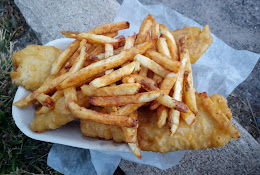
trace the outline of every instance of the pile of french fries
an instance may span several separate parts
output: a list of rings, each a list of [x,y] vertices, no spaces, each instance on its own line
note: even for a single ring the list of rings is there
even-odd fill
[[[83,120],[91,120],[100,123],[110,125],[115,125],[121,127],[125,135],[126,139],[131,149],[137,157],[141,157],[140,149],[137,140],[138,116],[137,109],[144,105],[152,110],[157,110],[158,122],[158,127],[161,128],[168,123],[172,136],[176,132],[181,117],[189,126],[193,123],[198,110],[196,103],[195,91],[193,84],[192,70],[189,53],[187,46],[187,38],[183,37],[177,42],[173,36],[165,25],[159,23],[149,14],[143,21],[138,33],[128,37],[118,36],[118,31],[129,28],[129,23],[125,21],[102,25],[86,32],[61,31],[66,37],[75,39],[59,56],[52,65],[51,74],[42,86],[24,98],[14,104],[19,107],[25,107],[33,104],[39,102],[42,106],[38,113],[42,114],[48,112],[53,109],[57,100],[64,96],[66,107],[76,118]],[[105,112],[99,112],[92,109],[80,106],[78,102],[76,89],[81,89],[82,93],[88,98],[91,105],[103,107]]]

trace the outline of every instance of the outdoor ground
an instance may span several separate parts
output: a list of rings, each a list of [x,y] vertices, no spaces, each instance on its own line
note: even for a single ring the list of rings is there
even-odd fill
[[[12,118],[11,107],[14,95],[17,87],[11,83],[9,72],[13,69],[12,64],[12,54],[16,51],[22,49],[29,44],[40,44],[39,41],[33,32],[26,23],[24,19],[12,0],[1,0],[0,3],[0,138],[1,136],[0,145],[0,174],[39,174],[43,173],[48,174],[61,174],[47,166],[47,156],[52,144],[31,139],[24,135],[16,126]],[[259,99],[260,95],[259,76],[260,63],[259,60],[254,70],[247,79],[245,83],[249,85],[253,84],[254,86],[247,89],[246,86],[241,85],[236,88],[228,98],[229,105],[231,108],[235,119],[252,134],[254,138],[260,142],[260,110]]]

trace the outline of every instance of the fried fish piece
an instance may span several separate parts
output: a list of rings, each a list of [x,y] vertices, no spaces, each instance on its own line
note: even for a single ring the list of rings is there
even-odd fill
[[[17,52],[13,55],[13,61],[15,69],[14,71],[10,72],[10,75],[13,83],[19,85],[23,86],[27,89],[32,91],[35,90],[41,86],[42,84],[47,78],[49,76],[52,65],[55,60],[60,54],[63,51],[52,46],[45,46],[33,45],[29,45],[24,49]]]
[[[201,149],[224,146],[226,144],[232,139],[239,138],[240,136],[239,132],[232,124],[230,120],[227,120],[230,122],[228,126],[231,127],[234,132],[230,132],[229,133],[230,129],[224,127],[214,119],[208,111],[207,107],[203,104],[203,95],[197,95],[196,99],[198,106],[198,113],[196,117],[196,121],[190,126],[185,123],[181,118],[179,126],[176,132],[173,136],[170,136],[170,130],[168,125],[166,125],[162,128],[158,128],[157,123],[157,117],[155,111],[151,111],[146,108],[139,108],[138,113],[139,126],[137,135],[139,147],[144,151],[149,151],[165,153],[179,150],[196,149]],[[81,121],[80,127],[83,135],[93,137],[97,137],[107,139],[113,139],[117,142],[122,142],[126,140],[123,133],[119,127],[100,124],[94,122],[88,121]]]
[[[46,113],[41,114],[37,114],[37,110],[35,113],[35,116],[32,122],[31,123],[31,130],[35,132],[43,132],[50,129],[56,129],[74,120],[75,118],[71,112],[65,107],[65,101],[64,97],[61,97],[55,104],[55,108],[50,111]],[[86,107],[90,106],[89,105],[89,101],[88,97],[84,96],[82,92],[80,91],[77,92],[79,106],[80,105]]]
[[[174,31],[171,31],[171,33],[174,37],[176,41],[185,36],[189,38],[188,39],[187,44],[190,55],[191,63],[193,64],[204,54],[211,44],[213,40],[213,38],[210,34],[210,30],[208,25],[207,25],[205,26],[204,26],[202,32],[200,28],[196,27],[190,27],[186,26],[182,29],[178,29]],[[177,42],[176,42],[176,44],[180,44]]]

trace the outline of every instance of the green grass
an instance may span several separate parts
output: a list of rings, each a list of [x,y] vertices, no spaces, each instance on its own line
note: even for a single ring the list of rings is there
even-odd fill
[[[11,109],[12,103],[17,87],[17,86],[12,84],[10,76],[10,72],[13,68],[12,61],[12,56],[15,51],[16,45],[19,41],[19,37],[24,33],[25,21],[12,0],[1,0],[0,3],[0,139],[0,174],[60,174],[47,166],[47,157],[51,144],[34,140],[27,137],[17,128],[12,117]]]

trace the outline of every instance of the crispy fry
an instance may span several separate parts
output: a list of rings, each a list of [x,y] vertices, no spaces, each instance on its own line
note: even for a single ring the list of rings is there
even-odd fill
[[[159,25],[157,21],[154,21],[151,28],[151,39],[157,41],[160,31],[159,29]]]
[[[126,40],[124,48],[125,50],[128,49],[129,49],[134,46],[134,45],[136,38],[136,34],[135,32],[133,36],[128,36]]]
[[[139,31],[135,44],[137,45],[145,42],[150,31],[152,25],[154,21],[154,17],[153,19],[152,15],[148,14],[148,15],[143,21],[140,27]]]
[[[189,58],[189,54],[186,43],[186,38],[181,38],[179,42],[180,48],[181,67],[180,68],[177,79],[175,83],[174,90],[173,99],[181,101],[182,99],[182,90],[184,73],[186,64]],[[171,136],[173,136],[177,129],[179,124],[180,112],[176,110],[172,109],[170,109],[168,122],[171,128],[170,130],[171,132]]]
[[[101,44],[112,43],[110,44],[118,43],[122,41],[121,39],[116,39],[106,36],[102,35],[98,35],[90,33],[81,33],[75,36],[77,37],[74,39],[81,40],[86,39],[88,43],[97,44]]]
[[[117,32],[119,30],[128,29],[130,27],[130,23],[127,21],[120,21],[122,22],[118,22],[106,24],[99,26],[89,31],[91,33],[99,35],[107,33]]]
[[[218,94],[215,94],[211,97],[210,97],[213,102],[217,105],[224,114],[225,115],[226,115],[228,119],[231,119],[232,115],[232,113],[230,109],[227,104],[227,99],[224,97]]]
[[[157,63],[159,64],[165,68],[173,72],[177,73],[180,67],[181,63],[179,61],[175,61],[171,59],[167,58],[169,57],[164,56],[161,54],[153,50],[148,50],[145,55],[156,62]]]
[[[62,66],[75,51],[77,50],[80,43],[81,42],[76,40],[72,42],[57,58],[53,64],[51,70],[51,74],[57,74],[60,70]]]
[[[83,68],[84,63],[87,57],[86,54],[86,49],[87,49],[85,44],[86,42],[86,41],[84,38],[80,43],[80,47],[81,51],[79,56],[78,57],[75,61],[73,65],[70,69],[69,72],[74,73],[81,69],[82,68]]]
[[[61,98],[62,98],[64,94],[63,91],[56,91],[51,97],[55,103]],[[54,108],[45,107],[47,106],[42,106],[40,110],[36,111],[37,116],[38,115],[42,114],[47,113]]]
[[[183,89],[183,98],[185,103],[192,112],[196,115],[198,111],[196,101],[195,90],[193,86],[193,81],[192,70],[190,61],[190,57],[188,56],[187,64],[185,70],[184,76]]]
[[[111,96],[128,95],[132,95],[137,93],[141,86],[139,83],[130,83],[126,84],[122,84],[115,86],[99,88],[100,89],[93,89],[93,87],[88,85],[83,85],[81,88],[82,92],[87,96]]]
[[[161,39],[160,37],[157,41],[157,46],[158,52],[165,56],[170,58],[172,59],[169,49],[167,44],[166,39],[161,37]]]
[[[154,61],[150,59],[149,58],[139,54],[137,54],[134,58],[134,60],[139,61],[142,66],[146,67],[155,73],[163,77],[164,77],[169,73],[170,73],[169,71],[164,68],[160,65],[158,64]]]
[[[128,143],[129,146],[131,150],[134,154],[136,156],[140,159],[142,159],[141,154],[141,150],[138,145],[138,143]]]
[[[105,45],[105,58],[107,58],[113,55],[113,45],[108,43],[106,44]]]
[[[147,68],[143,66],[142,65],[139,73],[142,77],[143,76],[146,77],[148,73],[148,68]]]
[[[178,61],[179,59],[178,49],[174,38],[172,34],[170,33],[168,29],[165,25],[161,24],[160,27],[160,32],[166,37],[166,41],[170,52],[171,54],[172,59]]]
[[[206,92],[204,92],[198,95],[202,100],[202,103],[204,107],[209,113],[210,115],[219,125],[220,126],[224,128],[229,132],[233,139],[234,138],[239,138],[240,136],[240,134],[238,130],[233,126],[231,122],[218,107],[208,96]]]
[[[85,120],[91,120],[100,123],[114,125],[125,127],[134,127],[138,126],[138,121],[135,120],[124,115],[119,116],[117,115],[108,114],[104,114],[88,109],[87,109],[76,104],[77,99],[75,87],[71,87],[64,90],[65,99],[66,107],[67,108],[72,112],[74,116],[80,119]]]
[[[153,100],[154,100],[160,96],[160,91],[151,91],[149,92],[141,93],[133,95],[118,96],[106,97],[90,97],[90,102],[92,105],[99,106],[120,106],[129,104],[133,104],[149,102]]]
[[[118,111],[114,112],[110,113],[112,114],[117,115],[127,115],[131,114],[131,113],[139,108],[145,104],[146,103],[139,103],[137,104],[130,104],[123,106],[118,109]]]
[[[173,73],[169,73],[165,78],[161,84],[160,86],[160,90],[166,94],[168,95],[170,92],[170,91],[174,85],[175,81],[176,83],[177,74],[176,74],[172,72]],[[152,103],[150,107],[150,110],[155,110],[158,106],[159,108],[160,103],[158,102],[154,102],[156,103]]]
[[[84,80],[88,78],[98,74],[105,71],[106,70],[114,68],[119,66],[126,62],[131,61],[135,55],[139,53],[141,54],[145,52],[150,48],[153,46],[153,42],[148,42],[150,43],[144,43],[140,45],[134,47],[128,50],[124,51],[123,51],[119,54],[108,58],[104,60],[99,61],[88,66],[75,73],[70,76],[60,84],[57,88],[60,89],[64,89],[71,86],[79,84]]]
[[[49,108],[53,108],[55,104],[55,102],[50,96],[43,93],[42,93],[35,98],[44,106]]]
[[[165,107],[167,106],[161,105],[157,110],[157,117],[158,119],[157,124],[159,128],[162,128],[166,123],[166,121],[168,117],[168,112],[169,108]]]
[[[191,125],[195,120],[195,114],[189,109],[187,113],[182,113],[181,111],[180,115],[185,122],[189,125]]]
[[[131,74],[134,70],[139,68],[139,66],[140,66],[138,62],[133,62],[129,64],[119,69],[118,69],[107,75],[105,75],[92,81],[90,84],[93,87],[98,88],[106,86],[112,83],[114,83],[120,80],[124,77]]]
[[[137,128],[130,128],[122,127],[122,129],[124,133],[125,137],[125,141],[128,143],[136,143],[137,141]],[[128,116],[131,118],[135,120],[139,119],[138,118],[138,113],[139,112],[135,111],[133,112]]]
[[[142,87],[148,91],[160,91],[160,95],[157,99],[157,101],[166,106],[173,109],[177,110],[181,112],[187,112],[188,110],[187,106],[182,102],[174,99],[172,98],[168,95],[161,91],[160,90],[160,89],[151,84],[148,83],[143,80],[141,80],[140,85],[141,83]]]

